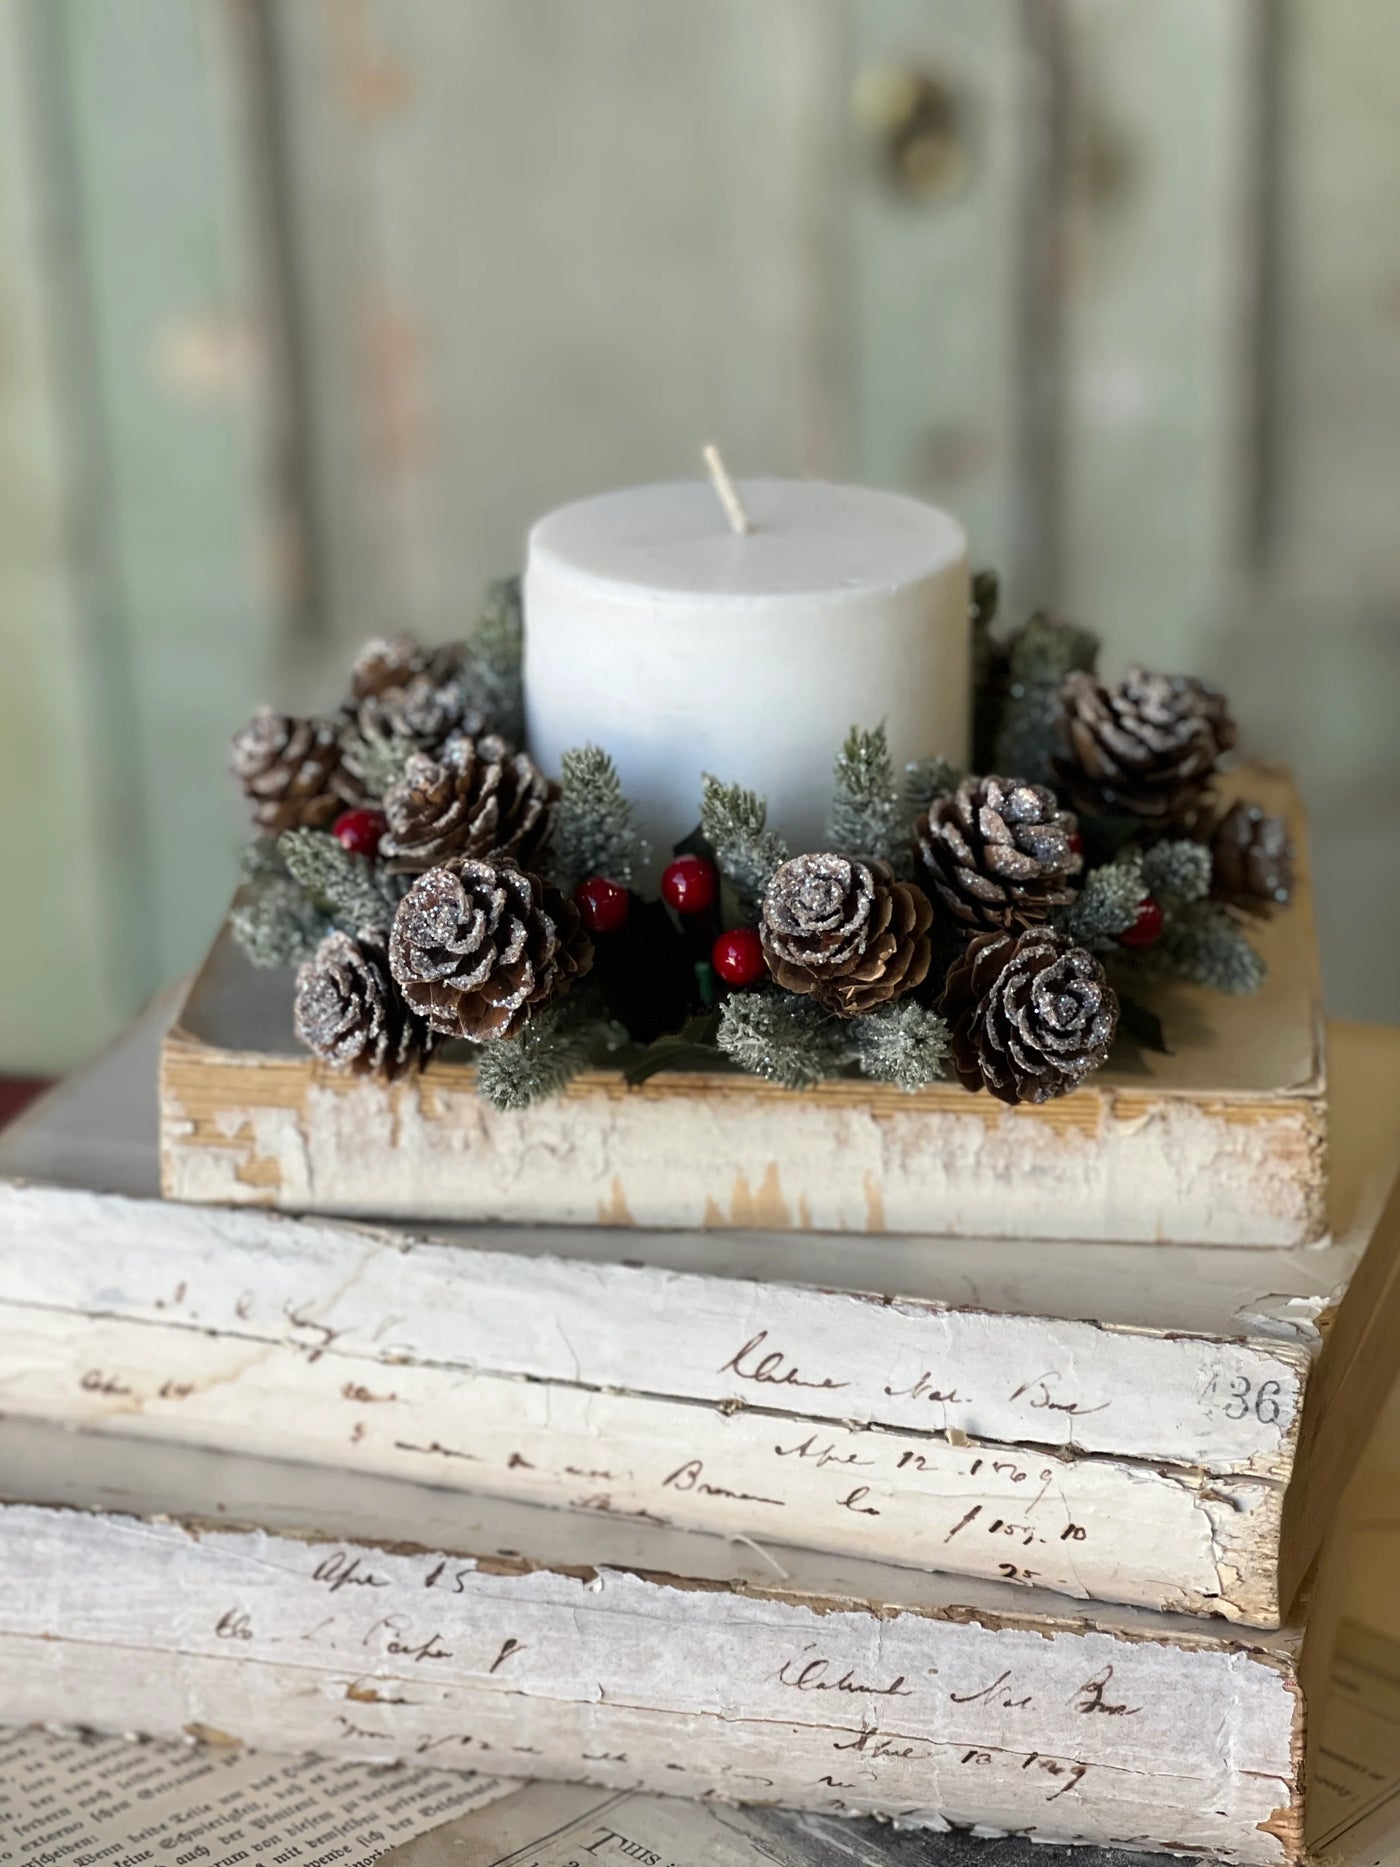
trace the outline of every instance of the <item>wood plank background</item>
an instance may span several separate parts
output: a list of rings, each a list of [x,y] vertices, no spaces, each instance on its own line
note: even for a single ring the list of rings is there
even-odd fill
[[[1400,408],[1400,224],[1395,215],[1400,12],[1372,0],[708,0],[0,0],[0,850],[9,909],[0,921],[0,1065],[43,1071],[71,1063],[203,946],[227,891],[242,825],[223,770],[226,735],[260,698],[323,699],[350,647],[385,626],[443,635],[462,626],[486,577],[515,566],[528,520],[549,503],[613,483],[692,471],[699,439],[718,434],[739,469],[826,473],[910,488],[962,514],[981,560],[1005,567],[1012,608],[1057,602],[1110,637],[1109,660],[1200,667],[1228,683],[1252,742],[1296,759],[1314,812],[1329,992],[1338,1012],[1400,1018],[1392,935],[1400,900],[1400,533],[1393,437]],[[890,100],[914,80],[934,115],[904,182],[890,179]]]

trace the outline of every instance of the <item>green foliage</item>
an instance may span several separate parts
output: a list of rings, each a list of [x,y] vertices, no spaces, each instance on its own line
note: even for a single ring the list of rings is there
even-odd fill
[[[345,762],[359,779],[368,799],[377,803],[402,776],[407,761],[416,749],[411,741],[390,735],[356,731],[345,742]]]
[[[733,994],[722,1006],[716,1040],[720,1050],[745,1071],[792,1090],[810,1087],[853,1066],[871,1079],[892,1083],[913,1092],[942,1076],[947,1036],[945,1022],[929,1009],[906,999],[857,1019],[835,1020],[808,998],[774,989]]]
[[[828,829],[830,848],[844,855],[870,860],[893,861],[909,839],[901,789],[896,780],[884,724],[869,731],[853,725],[835,761],[833,800]]]
[[[1210,849],[1203,843],[1186,839],[1160,841],[1147,849],[1142,858],[1142,874],[1147,890],[1160,900],[1186,903],[1204,900],[1209,893],[1212,876],[1212,859]]]
[[[633,826],[631,808],[623,792],[613,759],[599,747],[590,744],[564,752],[561,762],[561,798],[550,858],[553,877],[567,893],[590,876],[599,875],[629,886],[648,860],[649,850]]]
[[[1070,671],[1094,668],[1099,642],[1093,634],[1067,621],[1040,612],[1029,619],[1005,644],[1005,688],[992,741],[994,767],[999,773],[1045,784],[1052,780],[1051,757],[1058,748],[1059,689]]]
[[[230,918],[231,930],[251,964],[262,969],[298,965],[311,956],[331,926],[329,918],[318,910],[299,883],[286,876],[264,873],[262,881],[233,908]]]
[[[1061,929],[1076,945],[1100,952],[1115,950],[1117,936],[1133,925],[1147,890],[1144,880],[1141,859],[1137,852],[1128,852],[1115,861],[1090,871],[1077,898],[1060,916]]]
[[[738,785],[726,785],[707,773],[703,779],[700,828],[702,836],[712,849],[719,868],[748,906],[761,898],[774,872],[788,857],[788,847],[778,833],[767,827],[767,804],[757,794]]]
[[[328,832],[301,828],[282,835],[277,848],[291,876],[300,883],[315,904],[323,909],[343,930],[352,933],[371,928],[387,931],[406,884],[363,856],[347,850]]]
[[[467,638],[461,682],[469,699],[489,717],[495,730],[518,746],[524,737],[522,674],[523,624],[520,577],[515,576],[494,582],[489,588],[486,607]]]
[[[940,757],[927,757],[910,763],[904,769],[904,794],[907,820],[914,820],[925,811],[934,798],[952,794],[963,776],[957,768]]]
[[[839,1072],[847,1059],[839,1023],[806,998],[775,989],[737,993],[728,998],[722,1007],[716,1041],[720,1050],[743,1070],[787,1089],[807,1088]]]
[[[476,1049],[479,1094],[497,1110],[514,1111],[558,1093],[589,1064],[598,1035],[597,1026],[564,1017],[568,1001],[563,1008],[552,1008],[535,1017],[516,1038],[489,1041]]]
[[[1173,975],[1229,995],[1246,995],[1258,990],[1266,974],[1265,964],[1230,913],[1220,904],[1206,900],[1186,905],[1167,916],[1162,939],[1142,957],[1147,970]]]
[[[924,1088],[943,1075],[948,1046],[947,1023],[929,1008],[906,998],[849,1022],[848,1029],[854,1061],[864,1076],[913,1092]]]

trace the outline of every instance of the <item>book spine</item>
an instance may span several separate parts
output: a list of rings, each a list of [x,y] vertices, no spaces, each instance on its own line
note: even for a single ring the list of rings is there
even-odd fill
[[[579,1383],[926,1433],[960,1432],[990,1442],[1058,1447],[1286,1481],[1291,1472],[1312,1353],[1307,1341],[1218,1339],[900,1300],[788,1284],[419,1241],[336,1222],[175,1205],[46,1188],[0,1185],[0,1234],[7,1242],[0,1292],[14,1304],[220,1331],[311,1351]],[[620,1258],[636,1240],[621,1232],[611,1239]]]
[[[799,1416],[470,1372],[291,1350],[243,1338],[94,1316],[77,1332],[69,1317],[0,1302],[0,1383],[7,1413],[181,1443],[367,1471],[661,1525],[880,1559],[1113,1601],[1277,1626],[1281,1487],[1251,1478],[1222,1478],[1119,1460],[850,1426]]]
[[[447,1221],[922,1233],[933,1211],[947,1235],[1281,1247],[1311,1242],[1325,1233],[1325,1112],[1316,1091],[1234,1097],[1086,1088],[1066,1110],[1005,1109],[951,1089],[910,1097],[863,1084],[857,1092],[798,1096],[728,1079],[674,1076],[628,1094],[619,1075],[577,1082],[566,1095],[504,1116],[480,1101],[470,1072],[447,1065],[392,1092],[361,1080],[328,1082],[303,1058],[205,1048],[176,1029],[165,1048],[161,1095],[163,1192],[181,1200]]]
[[[1171,1846],[1253,1864],[1296,1858],[1300,1701],[1292,1666],[1280,1656],[1210,1641],[884,1612],[613,1570],[565,1573],[450,1555],[16,1505],[0,1510],[0,1716],[185,1735],[529,1775],[579,1776],[598,1783],[941,1822],[980,1823],[1051,1839]]]

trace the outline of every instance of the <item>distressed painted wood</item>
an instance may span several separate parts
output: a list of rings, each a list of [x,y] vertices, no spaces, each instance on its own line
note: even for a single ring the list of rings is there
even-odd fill
[[[1314,1241],[1325,1229],[1325,1067],[1310,905],[1304,883],[1292,909],[1259,933],[1271,975],[1258,995],[1235,1000],[1182,987],[1162,988],[1157,1002],[1177,1048],[1116,1061],[1070,1097],[1014,1110],[948,1083],[915,1094],[842,1079],[798,1095],[738,1074],[661,1074],[630,1090],[619,1072],[588,1071],[558,1097],[522,1112],[498,1113],[477,1097],[470,1062],[437,1059],[421,1077],[387,1087],[330,1070],[293,1046],[289,975],[255,974],[224,933],[166,1042],[162,1070],[162,1185],[169,1198],[433,1219],[916,1233],[936,1218],[944,1235],[1044,1237],[1269,1246]],[[1288,811],[1302,844],[1301,811],[1283,779],[1257,769],[1240,783]]]
[[[285,1747],[558,1777],[930,1822],[978,1822],[1042,1837],[1174,1847],[1250,1864],[1298,1860],[1302,1853],[1305,1676],[1300,1629],[1252,1638],[1169,1617],[1102,1609],[1076,1620],[1044,1597],[970,1584],[960,1591],[863,1561],[840,1568],[782,1550],[783,1575],[713,1539],[610,1524],[560,1542],[561,1517],[517,1506],[469,1507],[417,1487],[155,1448],[131,1449],[114,1499],[102,1442],[68,1435],[59,1461],[47,1436],[7,1424],[0,1450],[0,1649],[6,1660],[0,1715],[174,1734],[193,1729]],[[394,1525],[394,1546],[363,1533],[366,1522]]]

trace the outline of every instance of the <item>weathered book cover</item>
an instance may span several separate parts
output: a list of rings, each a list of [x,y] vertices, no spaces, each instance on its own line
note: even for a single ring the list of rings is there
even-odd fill
[[[127,1446],[118,1469],[102,1439],[5,1423],[0,1440],[0,1716],[468,1769],[847,1813],[882,1813],[908,1823],[982,1824],[1044,1838],[1178,1849],[1251,1864],[1298,1861],[1303,1849],[1305,1710],[1327,1655],[1305,1652],[1301,1627],[1259,1636],[1176,1617],[1102,1608],[1078,1614],[1055,1598],[779,1548],[768,1556],[709,1537],[634,1529],[375,1479],[164,1448]]]
[[[867,1083],[835,1081],[798,1095],[736,1073],[666,1073],[630,1089],[616,1070],[582,1075],[561,1097],[521,1112],[497,1113],[477,1097],[469,1047],[435,1060],[423,1076],[388,1088],[320,1066],[292,1040],[290,975],[253,971],[225,930],[195,984],[165,1046],[162,1099],[163,1186],[170,1198],[415,1219],[922,1234],[934,1213],[943,1235],[1278,1246],[1315,1241],[1325,1229],[1325,1061],[1311,900],[1300,851],[1299,893],[1292,909],[1258,934],[1270,976],[1257,996],[1233,1000],[1180,985],[1154,988],[1173,1047],[1169,1054],[1127,1051],[1077,1093],[1049,1104],[1012,1109],[947,1084],[913,1095]],[[1295,791],[1278,772],[1250,771],[1248,790],[1289,816],[1301,847],[1303,814]]]
[[[1351,1028],[1336,1034],[1336,1241],[1326,1249],[1277,1252],[884,1240],[482,1230],[433,1241],[344,1224],[152,1202],[151,1142],[135,1133],[113,1169],[141,1060],[119,1049],[0,1146],[0,1170],[35,1181],[66,1175],[69,1186],[0,1184],[0,1371],[8,1411],[118,1432],[297,1458],[567,1506],[578,1511],[841,1550],[1090,1596],[1276,1625],[1306,1570],[1386,1378],[1385,1343],[1400,1301],[1400,1215],[1378,1214],[1400,1158],[1400,1039]],[[1350,1298],[1340,1301],[1375,1234]]]

